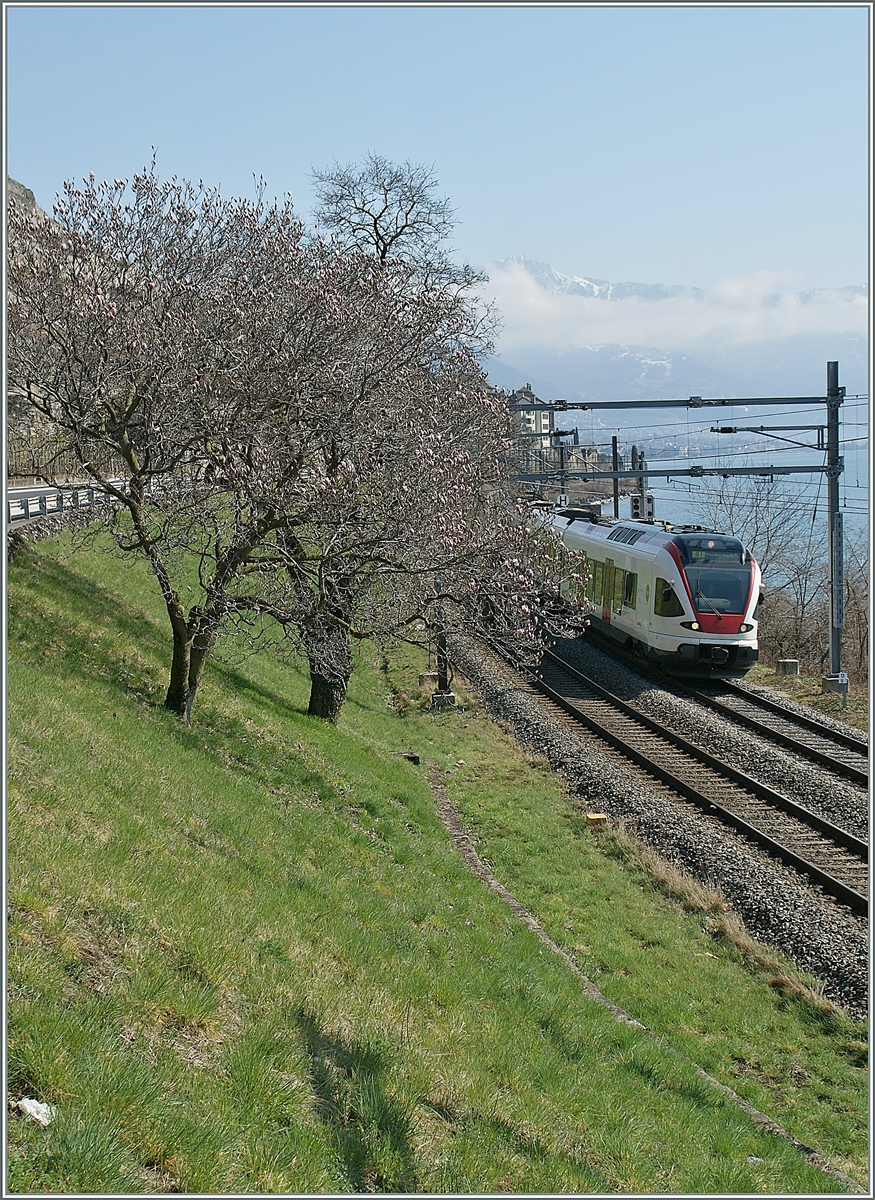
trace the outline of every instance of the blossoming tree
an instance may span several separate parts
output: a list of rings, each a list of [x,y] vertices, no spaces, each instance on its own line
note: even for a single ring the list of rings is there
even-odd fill
[[[556,581],[557,548],[546,536],[527,533],[502,464],[511,429],[505,404],[484,382],[476,357],[485,340],[482,318],[468,296],[468,276],[422,270],[423,263],[375,256],[369,248],[306,237],[290,203],[223,199],[215,188],[158,179],[154,163],[131,180],[66,186],[50,220],[9,206],[8,380],[17,399],[37,412],[67,461],[114,502],[107,517],[119,552],[145,555],[161,592],[173,641],[166,706],[189,720],[204,667],[222,634],[282,636],[308,657],[312,682],[310,711],[335,722],[344,700],[355,638],[411,636],[441,602],[443,617],[496,637],[534,638],[539,624],[538,592]]]

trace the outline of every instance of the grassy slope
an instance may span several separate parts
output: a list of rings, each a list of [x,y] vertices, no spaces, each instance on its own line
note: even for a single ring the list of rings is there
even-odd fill
[[[311,1192],[373,1190],[452,1192],[816,1192],[842,1189],[704,1084],[684,1061],[584,998],[569,971],[464,869],[436,815],[426,777],[437,771],[497,874],[618,1003],[862,1180],[867,1122],[862,1031],[842,1018],[781,996],[622,858],[620,846],[588,836],[555,779],[475,709],[432,717],[410,702],[388,705],[386,678],[362,661],[338,730],[306,717],[306,679],[270,655],[210,668],[192,731],[159,708],[168,651],[159,607],[146,576],[100,555],[67,556],[56,542],[24,551],[9,571],[9,1093],[57,1104],[59,1116],[46,1130],[20,1118],[10,1121],[9,1189],[15,1191]],[[389,673],[396,690],[411,692],[416,664],[398,656]],[[424,755],[419,768],[396,755],[407,748]]]

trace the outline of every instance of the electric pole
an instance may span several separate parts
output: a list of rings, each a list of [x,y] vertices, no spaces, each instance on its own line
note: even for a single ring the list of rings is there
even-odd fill
[[[841,667],[841,633],[844,623],[844,562],[842,516],[840,509],[839,479],[843,469],[843,460],[840,454],[839,421],[839,409],[844,399],[845,388],[839,386],[839,362],[827,362],[827,483],[830,574],[830,674],[824,682],[826,690],[843,691],[848,686]]]
[[[619,478],[617,474],[619,469],[618,452],[618,438],[615,434],[612,438],[612,468],[614,473],[613,484],[613,514],[615,519],[619,519]]]

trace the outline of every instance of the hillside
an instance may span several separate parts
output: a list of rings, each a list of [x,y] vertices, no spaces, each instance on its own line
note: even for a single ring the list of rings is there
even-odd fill
[[[9,1099],[32,1097],[58,1109],[47,1129],[14,1114],[9,1121],[9,1192],[527,1192],[824,1193],[865,1186],[867,1113],[864,1029],[799,987],[772,988],[757,959],[720,937],[715,913],[661,891],[633,844],[609,833],[593,836],[544,762],[526,755],[470,695],[462,711],[431,714],[416,683],[424,664],[410,652],[359,661],[338,729],[306,716],[307,680],[274,652],[216,662],[207,674],[196,725],[188,730],[161,708],[168,652],[160,607],[144,571],[60,540],[25,547],[8,567]],[[438,812],[439,798],[454,806],[483,861],[610,1000],[615,979],[637,1024],[621,1022],[590,995],[570,966],[467,868]],[[715,1079],[780,1124],[790,1139],[762,1127]],[[826,1157],[839,1172],[819,1169],[792,1139]]]

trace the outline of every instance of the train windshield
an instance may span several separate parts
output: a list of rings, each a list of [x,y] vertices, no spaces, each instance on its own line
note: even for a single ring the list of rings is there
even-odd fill
[[[691,593],[698,611],[703,612],[740,614],[744,612],[750,589],[751,571],[750,559],[742,542],[737,539],[723,535],[696,534],[679,536],[673,539],[680,552]]]
[[[730,613],[739,614],[744,612],[749,593],[751,569],[749,563],[728,568],[713,565],[687,567],[685,573],[697,610],[701,612]]]

